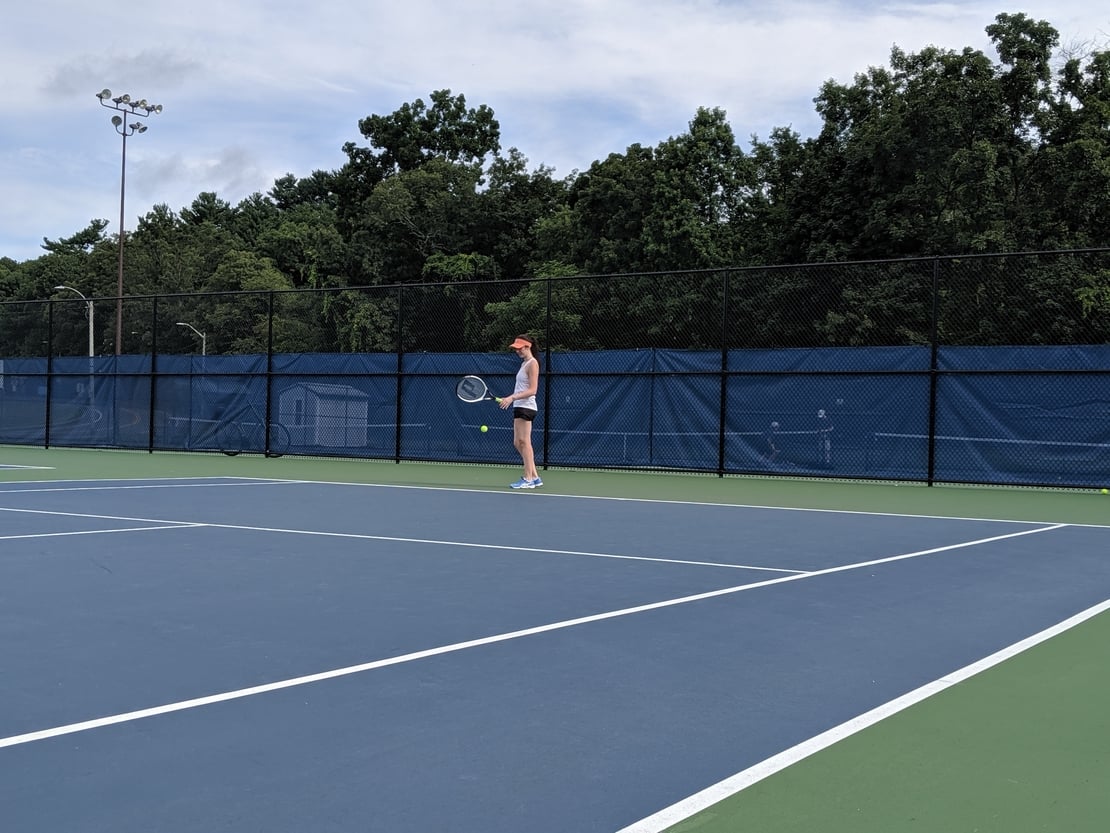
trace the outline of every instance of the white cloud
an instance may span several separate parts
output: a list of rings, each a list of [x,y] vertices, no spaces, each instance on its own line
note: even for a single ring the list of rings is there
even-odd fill
[[[8,107],[0,128],[0,256],[35,258],[42,237],[70,236],[94,217],[118,219],[120,140],[93,95],[104,86],[164,104],[147,133],[128,142],[127,225],[158,202],[177,210],[207,190],[232,203],[271,186],[276,177],[341,167],[344,141],[361,142],[356,122],[447,87],[472,105],[489,104],[501,122],[503,145],[518,147],[534,165],[547,164],[561,177],[636,142],[649,146],[684,131],[699,106],[724,108],[740,142],[785,125],[807,136],[819,127],[811,101],[828,78],[846,83],[869,66],[886,64],[893,44],[914,52],[931,43],[949,49],[990,48],[984,30],[1000,10],[980,3],[753,2],[746,0],[483,0],[449,5],[439,0],[325,0],[314,5],[288,0],[197,0],[193,2],[40,0],[10,12],[0,33],[0,77],[7,79]],[[1064,44],[1086,41],[1107,48],[1110,15],[1075,0],[1025,2],[1024,13],[1055,25]]]

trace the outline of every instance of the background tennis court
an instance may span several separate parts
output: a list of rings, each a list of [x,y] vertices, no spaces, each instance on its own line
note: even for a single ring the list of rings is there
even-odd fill
[[[731,830],[1100,830],[1107,813],[1104,704],[1106,615],[1099,615],[954,686],[942,682],[961,669],[1107,603],[1110,585],[1108,498],[1098,494],[554,471],[542,493],[509,493],[510,469],[8,448],[0,472],[3,685],[0,705],[1,813],[14,830],[465,830],[504,831]],[[714,805],[697,796],[859,717],[929,685],[939,693],[784,768]]]

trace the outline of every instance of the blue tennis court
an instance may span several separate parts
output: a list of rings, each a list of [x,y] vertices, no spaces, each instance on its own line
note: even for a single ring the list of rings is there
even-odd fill
[[[202,476],[190,479],[0,483],[0,764],[0,814],[6,830],[157,831],[480,831],[488,833],[648,830],[652,814],[808,739],[1107,600],[1110,585],[1107,527],[489,491]]]

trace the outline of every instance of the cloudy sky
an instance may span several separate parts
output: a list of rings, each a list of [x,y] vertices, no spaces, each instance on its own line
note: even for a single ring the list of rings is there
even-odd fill
[[[162,104],[165,111],[148,119],[149,130],[127,142],[125,227],[160,202],[177,212],[206,190],[233,204],[255,192],[265,193],[279,176],[340,168],[344,141],[363,143],[356,122],[369,114],[384,114],[440,88],[464,95],[469,106],[489,105],[500,122],[503,148],[517,147],[534,167],[550,165],[561,178],[635,142],[650,146],[685,131],[698,106],[723,108],[742,147],[753,133],[765,139],[774,127],[789,127],[808,137],[819,127],[812,101],[825,79],[846,83],[868,66],[886,65],[893,44],[911,53],[931,44],[950,49],[990,49],[984,30],[999,12],[1022,13],[1055,26],[1064,45],[1110,48],[1110,10],[1088,0],[1027,0],[1021,5],[960,3],[677,0],[300,0],[37,0],[6,9],[0,35],[0,77],[5,80],[6,106],[0,120],[0,254],[21,261],[42,255],[41,240],[69,237],[97,218],[109,220],[108,233],[119,231],[121,140],[94,94],[104,88]]]

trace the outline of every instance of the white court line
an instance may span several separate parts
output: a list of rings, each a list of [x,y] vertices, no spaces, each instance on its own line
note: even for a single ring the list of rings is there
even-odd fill
[[[101,520],[146,522],[164,525],[156,528],[193,528],[204,527],[259,532],[382,541],[400,543],[410,543],[454,547],[509,551],[663,563],[690,566],[704,566],[792,574],[801,574],[806,571],[709,561],[701,561],[607,553],[492,544],[354,533],[331,532],[243,525],[142,518],[82,513],[74,513],[49,510],[19,509],[0,507],[0,512],[14,512],[88,518]],[[36,537],[32,536],[10,536],[15,537]]]
[[[346,533],[212,523],[202,524],[214,528],[324,537],[334,537],[402,543],[411,543],[453,547],[483,549],[519,552],[577,556],[608,559],[641,561],[691,566],[704,566],[792,574],[807,575],[807,571],[709,561],[701,561],[595,552],[483,543],[377,535],[361,533]]]
[[[1036,525],[1050,524],[1054,521],[1007,518],[923,514],[846,509],[786,506],[769,504],[754,504],[595,495],[579,495],[534,490],[529,492],[533,499],[540,498],[591,501],[604,501],[744,509],[755,509],[788,512],[853,515],[900,518],[971,521],[989,523]],[[0,494],[45,491],[67,491],[186,487],[252,485],[321,485],[442,492],[456,492],[507,496],[513,494],[507,490],[404,484],[386,484],[343,481],[287,479],[266,479],[226,475],[222,476],[198,476],[194,478],[143,478],[140,482],[156,480],[239,480],[241,483],[170,483],[157,486],[97,486],[32,489],[0,489]],[[1084,528],[1108,528],[1110,524],[1069,522],[1069,526]],[[77,480],[55,482],[100,483],[105,481],[92,479],[87,481]],[[10,481],[10,483],[35,483],[43,481]],[[132,480],[120,480],[114,482],[127,483]]]
[[[770,776],[926,699],[997,665],[1110,609],[1108,600],[978,661],[920,687],[758,763],[652,815],[621,829],[616,833],[659,833],[724,800]]]
[[[94,514],[0,507],[0,512],[6,512],[26,514],[60,516],[70,518],[87,518],[101,520],[134,521],[153,524],[152,526],[74,531],[59,531],[44,533],[9,535],[0,536],[0,540],[9,540],[97,534],[103,534],[198,527],[204,525],[197,523],[138,518],[109,516]]]
[[[438,647],[361,664],[153,707],[40,730],[0,739],[0,748],[4,748],[228,701],[337,678],[377,669],[582,625],[710,599],[769,586],[874,566],[1063,528],[1068,524],[1055,524],[976,540],[798,574],[696,594],[519,630]]]
[[[25,508],[0,507],[0,512],[5,512],[25,514],[57,516],[71,518],[86,518],[99,520],[126,521],[168,525],[176,525],[188,527],[205,526],[206,524],[199,522],[157,518],[149,518],[111,515]]]
[[[46,538],[106,534],[187,528],[201,526],[200,524],[172,524],[168,525],[107,529],[43,533],[8,535],[0,535],[0,540],[5,541],[10,540]]]
[[[772,511],[823,514],[855,515],[880,517],[967,521],[1004,524],[1045,525],[1055,523],[1048,520],[1038,520],[948,515],[940,515],[829,508],[787,506],[766,504],[727,503],[721,502],[597,495],[579,495],[540,490],[528,490],[529,499],[540,499],[590,501],[604,501],[689,506],[712,507],[727,509],[756,509]],[[359,483],[360,482],[307,480],[303,481],[289,481],[294,483],[405,490],[456,492],[509,496],[523,494],[505,489],[488,489],[400,484]],[[1087,528],[1108,528],[1110,524],[1081,523],[1069,522],[1068,526]]]
[[[250,477],[235,475],[193,475],[189,476],[132,477],[110,478],[56,478],[48,481],[40,480],[22,480],[5,481],[5,485],[56,483],[96,484],[115,483],[153,483],[168,482],[170,485],[195,481],[223,481],[227,480],[242,481],[248,484],[252,482],[271,482],[306,483],[317,482],[283,478],[270,478]],[[211,485],[221,485],[216,482]]]
[[[0,494],[29,494],[51,492],[97,491],[141,490],[154,489],[190,488],[209,488],[255,486],[292,485],[308,483],[312,481],[282,480],[261,480],[252,482],[214,483],[164,483],[132,485],[84,486],[49,487],[18,489],[0,489]]]

